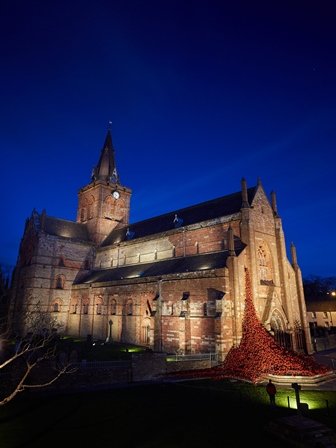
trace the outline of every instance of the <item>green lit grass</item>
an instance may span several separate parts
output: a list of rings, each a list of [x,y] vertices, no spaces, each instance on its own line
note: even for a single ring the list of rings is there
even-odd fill
[[[184,384],[194,387],[222,391],[228,394],[235,394],[237,399],[247,402],[256,406],[269,406],[269,399],[264,386],[255,386],[251,384],[237,381],[232,381],[228,380],[222,381],[200,380],[198,381],[188,381]],[[336,431],[336,391],[306,390],[300,390],[300,403],[307,403],[309,407],[308,416],[321,422],[332,428]],[[295,393],[292,388],[278,388],[276,398],[277,411],[288,413],[297,413],[297,407]]]
[[[1,448],[54,448],[67,445],[70,435],[76,446],[88,447],[102,445],[117,448],[209,448],[221,446],[236,448],[250,446],[256,444],[260,448],[285,448],[284,444],[269,437],[262,429],[270,419],[295,414],[296,410],[287,408],[287,394],[294,398],[293,390],[279,389],[277,396],[278,405],[274,410],[270,406],[264,387],[257,387],[247,383],[224,381],[194,380],[169,384],[129,385],[124,388],[64,395],[33,393],[24,393],[8,405],[0,408],[1,438]],[[302,391],[301,402],[317,402],[320,407],[312,408],[310,416],[335,429],[336,405],[334,392],[316,391]],[[325,400],[329,400],[329,410],[324,406]]]
[[[113,342],[107,344],[102,341],[96,341],[93,343],[89,343],[84,339],[76,339],[67,337],[63,337],[60,341],[59,350],[69,353],[76,350],[79,360],[84,359],[88,361],[106,361],[130,359],[132,353],[136,353],[145,352],[146,348],[129,344]]]

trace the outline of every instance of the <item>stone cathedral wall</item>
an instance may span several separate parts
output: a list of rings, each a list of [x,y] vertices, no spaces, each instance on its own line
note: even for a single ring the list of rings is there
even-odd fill
[[[274,213],[262,188],[258,188],[252,204],[241,213],[170,230],[156,235],[121,242],[108,247],[96,247],[94,243],[87,243],[65,238],[39,233],[37,250],[29,263],[21,268],[17,284],[17,296],[23,294],[25,303],[32,307],[38,303],[62,324],[61,333],[83,337],[90,335],[98,339],[133,343],[146,346],[156,351],[165,351],[169,353],[202,353],[217,352],[225,356],[233,344],[239,343],[245,304],[244,270],[247,266],[252,275],[254,305],[260,320],[268,326],[273,312],[277,312],[277,319],[285,324],[289,321],[292,325],[300,320],[295,272],[282,248],[284,244],[282,233],[276,228],[282,224]],[[73,284],[92,269],[109,269],[128,265],[157,262],[162,260],[228,250],[228,233],[229,225],[233,230],[234,236],[240,238],[247,245],[238,256],[230,256],[225,267],[213,271],[206,265],[202,271],[167,275],[163,277],[128,279],[100,284]],[[90,206],[95,215],[98,197],[92,196],[91,206],[86,199],[92,190],[85,190],[79,209]],[[91,212],[88,207],[85,212],[89,221]],[[285,291],[288,297],[284,307]]]
[[[197,353],[218,351],[224,349],[228,350],[232,343],[233,312],[234,308],[230,294],[226,291],[228,284],[226,269],[215,272],[209,273],[203,278],[192,275],[187,278],[173,278],[160,281],[145,281],[141,283],[130,282],[124,284],[86,287],[82,285],[74,288],[72,300],[80,305],[84,300],[89,304],[86,316],[79,314],[70,314],[68,330],[70,334],[78,335],[78,328],[82,337],[92,333],[95,338],[105,339],[110,331],[108,321],[111,320],[112,339],[116,341],[129,342],[141,345],[146,345],[157,351]],[[97,298],[103,305],[97,316]],[[220,298],[215,294],[219,292],[226,293]],[[131,301],[132,309],[127,308]],[[158,299],[158,290],[162,293]]]
[[[182,230],[170,232],[162,236],[142,238],[138,240],[123,242],[110,247],[98,249],[95,264],[95,269],[104,268],[108,268],[139,263],[153,262],[174,257],[180,257],[220,251],[228,248],[227,243],[227,233],[230,222],[210,224],[204,223],[204,227],[192,226]],[[232,221],[231,224],[236,235],[239,235],[239,225],[238,221]]]
[[[92,264],[93,259],[92,245],[64,239],[54,236],[44,234],[40,234],[38,245],[37,252],[32,259],[30,265],[22,267],[20,271],[20,277],[18,280],[17,294],[20,299],[21,294],[21,290],[24,295],[23,300],[23,304],[28,306],[32,311],[38,305],[41,310],[50,312],[53,317],[57,318],[58,323],[61,325],[60,332],[64,332],[67,326],[67,323],[72,286],[74,281],[77,277],[80,270],[84,268],[86,264]]]

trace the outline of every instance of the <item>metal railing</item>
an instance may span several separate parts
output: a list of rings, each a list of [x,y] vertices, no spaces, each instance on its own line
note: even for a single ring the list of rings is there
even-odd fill
[[[212,352],[214,353],[187,354],[180,354],[178,353],[167,356],[166,360],[178,362],[195,361],[210,361],[211,365],[219,364],[218,363],[218,353]]]

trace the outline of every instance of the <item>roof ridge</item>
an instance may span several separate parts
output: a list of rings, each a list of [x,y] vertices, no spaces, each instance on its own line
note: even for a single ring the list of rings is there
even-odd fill
[[[46,215],[46,218],[52,219],[54,220],[61,221],[78,225],[85,226],[86,228],[86,224],[85,223],[81,223],[76,221],[70,220],[63,218],[59,218],[54,216],[48,215]]]
[[[137,224],[142,223],[148,222],[152,220],[156,220],[156,219],[175,214],[177,214],[182,211],[189,210],[209,204],[225,198],[229,198],[235,196],[241,195],[241,191],[239,189],[239,191],[226,195],[222,196],[195,204],[179,209],[164,213],[160,215],[156,215],[156,216],[139,221],[137,221],[131,224],[131,223],[124,227],[130,227]],[[255,186],[251,187],[250,186],[247,190],[251,192],[257,187]]]
[[[176,261],[199,257],[219,254],[223,254],[230,251],[227,249],[222,249],[222,250],[206,252],[202,253],[187,255],[178,256],[167,258],[154,260],[150,261],[142,262],[129,263],[129,264],[112,267],[110,266],[106,268],[92,269],[92,272],[96,272],[114,270],[120,268],[130,267],[135,266],[152,265],[156,263],[160,263],[166,261],[172,260],[176,260]],[[240,242],[242,242],[240,238],[238,238]]]
[[[78,280],[77,284],[116,281],[138,278],[158,277],[167,275],[186,274],[198,271],[205,271],[221,269],[225,267],[227,258],[230,256],[228,250],[220,250],[222,251],[190,255],[185,257],[176,257],[142,263],[138,263],[97,269],[90,271],[87,276]],[[239,252],[240,254],[244,247],[240,247]]]

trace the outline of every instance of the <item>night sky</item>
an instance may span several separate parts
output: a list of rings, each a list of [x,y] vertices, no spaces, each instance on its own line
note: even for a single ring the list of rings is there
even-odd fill
[[[294,242],[303,276],[335,276],[336,231],[335,163],[336,133],[336,15],[333,1],[265,1],[157,0],[27,1],[2,0],[0,8],[0,131],[2,204],[0,236],[0,263],[8,270],[15,264],[26,218],[30,216],[33,208],[59,218],[76,220],[77,191],[89,182],[92,168],[97,164],[110,119],[118,171],[122,185],[132,188],[131,223],[238,191],[242,177],[246,178],[248,187],[255,185],[259,176],[268,196],[275,190],[288,248]]]

